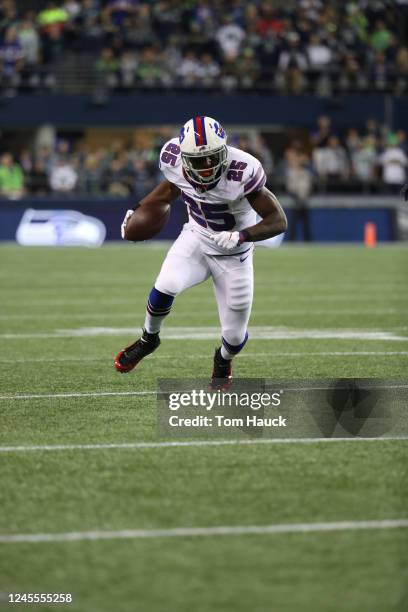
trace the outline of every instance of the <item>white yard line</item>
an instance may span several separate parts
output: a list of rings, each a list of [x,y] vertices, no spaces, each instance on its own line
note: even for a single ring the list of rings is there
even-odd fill
[[[0,446],[0,453],[12,453],[41,452],[45,451],[49,452],[85,450],[135,450],[169,448],[190,447],[235,446],[247,445],[296,444],[307,444],[341,442],[372,442],[395,441],[408,441],[408,435],[403,436],[391,436],[363,438],[364,437],[330,438],[271,438],[249,439],[225,440],[203,440],[148,442],[120,443],[61,444],[47,445],[29,445],[7,446]]]
[[[145,396],[161,394],[166,394],[166,391],[150,390],[143,390],[139,391],[96,391],[74,392],[44,393],[30,393],[12,394],[0,395],[0,401],[5,400],[18,400],[41,399],[55,399],[101,397],[113,397],[117,396],[121,397],[126,396]],[[303,392],[319,390],[327,390],[327,386],[319,387],[294,387],[292,388],[284,386],[284,390],[287,391]],[[372,389],[404,389],[408,388],[408,385],[399,384],[397,385],[375,386],[369,387]]]
[[[405,313],[407,308],[378,308],[356,309],[323,309],[317,310],[308,308],[302,309],[276,309],[272,307],[268,309],[253,309],[251,317],[268,315],[273,316],[322,316],[379,315],[389,315]],[[135,319],[137,316],[136,308],[135,311],[125,313],[123,312],[118,312],[114,315],[106,310],[102,312],[78,313],[54,313],[4,314],[0,314],[0,320],[4,321],[43,320],[91,320],[112,318],[116,321],[123,319]],[[199,309],[195,309],[188,312],[189,317],[194,316],[201,317],[210,315],[209,310]],[[182,307],[174,310],[173,317],[178,316],[183,317],[185,313]],[[215,309],[213,315],[216,316]]]
[[[398,275],[396,280],[389,280],[385,277],[380,277],[376,280],[370,280],[362,278],[358,280],[342,282],[329,280],[319,280],[316,276],[310,277],[303,275],[298,276],[294,275],[286,276],[281,275],[274,279],[274,284],[269,280],[257,280],[256,287],[270,287],[274,286],[285,287],[294,287],[296,288],[300,286],[312,289],[318,288],[327,289],[372,289],[377,289],[381,290],[389,288],[393,288],[402,293],[406,291],[401,283],[406,279]],[[55,285],[52,281],[62,281],[68,284],[71,280],[72,286],[68,285],[67,289],[73,290],[77,287],[79,282],[84,285],[96,289],[107,285],[118,284],[129,284],[133,283],[139,278],[141,282],[152,283],[152,276],[148,273],[144,274],[143,267],[135,268],[134,275],[118,276],[112,275],[108,276],[100,274],[90,274],[66,273],[62,272],[61,276],[57,274],[51,274],[49,278],[45,278],[38,282],[32,281],[32,277],[28,275],[25,278],[32,282],[21,289],[28,292],[41,290],[46,291],[48,290],[55,291]],[[9,275],[2,278],[11,278]]]
[[[251,340],[283,340],[316,339],[357,340],[363,341],[367,340],[388,341],[403,341],[408,342],[408,336],[400,336],[389,330],[367,329],[363,330],[346,328],[340,329],[332,329],[328,328],[318,329],[305,328],[301,329],[282,326],[255,326],[248,328]],[[0,334],[0,339],[56,338],[93,337],[131,335],[140,334],[140,329],[136,327],[107,327],[82,327],[70,329],[58,329],[52,332],[28,333],[8,333]],[[165,327],[161,335],[163,339],[172,340],[209,340],[219,339],[220,331],[219,327],[205,326],[193,326],[183,327]]]
[[[95,397],[116,396],[137,396],[156,395],[158,391],[150,391],[117,391],[95,392],[72,392],[48,394],[24,394],[4,395],[0,395],[0,400],[15,400],[38,399],[47,399],[70,398]]]
[[[63,299],[23,300],[27,308],[44,306],[46,309],[45,314],[49,313],[49,307],[84,306],[90,306],[94,307],[102,304],[107,308],[114,305],[123,305],[137,309],[145,306],[148,295],[148,289],[143,297],[139,297],[140,293],[136,295],[129,294],[129,298],[107,299],[99,296],[95,299]],[[342,302],[351,302],[355,304],[366,303],[372,304],[376,301],[384,302],[381,295],[381,299],[377,300],[372,296],[364,295],[348,295],[343,293],[335,294],[333,292],[329,295],[296,296],[296,302],[308,304],[313,303],[320,303],[323,305],[334,301],[336,305]],[[262,301],[263,305],[270,303],[281,305],[287,301],[293,302],[292,296],[283,295],[280,291],[277,295],[266,295],[262,297]],[[194,295],[188,297],[188,304],[194,303],[202,305],[203,303],[215,305],[215,301],[213,296],[198,296]],[[405,304],[408,302],[408,296],[402,294],[389,296],[386,299],[388,303],[396,302],[397,303],[401,302]],[[16,308],[16,302],[10,302],[2,301],[1,305],[2,309],[10,308],[14,311]],[[179,297],[177,303],[184,303],[184,298]]]
[[[301,357],[314,356],[331,356],[335,357],[350,356],[408,356],[408,351],[321,351],[323,352],[316,351],[314,352],[269,352],[249,353],[243,352],[236,357],[240,360],[244,359],[261,358]],[[102,357],[98,356],[92,357],[57,357],[51,358],[39,358],[33,357],[6,359],[0,359],[0,364],[7,364],[12,365],[18,363],[101,363],[111,364],[113,360],[108,357]],[[175,355],[165,354],[154,354],[149,359],[154,359],[167,360],[172,359]],[[188,354],[182,353],[183,359],[196,359],[201,356],[197,353]]]
[[[132,529],[113,531],[103,530],[57,533],[18,534],[0,535],[0,543],[39,543],[106,540],[180,537],[204,537],[228,535],[232,536],[249,535],[266,535],[300,533],[332,532],[343,531],[396,529],[408,528],[408,519],[388,519],[384,520],[320,522],[259,525],[218,526],[206,527],[185,527],[166,529]]]
[[[21,364],[38,363],[87,363],[91,364],[95,362],[100,363],[112,364],[113,358],[96,356],[94,357],[61,357],[57,356],[53,358],[41,358],[32,357],[5,359],[0,359],[0,364],[8,364],[12,366],[17,363]],[[170,356],[166,355],[166,359],[170,359]],[[156,359],[159,356],[155,356]],[[162,355],[160,358],[164,358]]]
[[[239,355],[240,359],[247,357],[249,358],[258,357],[267,357],[269,358],[286,356],[291,357],[319,356],[368,356],[372,355],[377,356],[408,356],[408,351],[337,351],[333,352],[327,351],[322,352],[284,352],[274,353],[270,352],[250,353],[247,354],[243,353]]]

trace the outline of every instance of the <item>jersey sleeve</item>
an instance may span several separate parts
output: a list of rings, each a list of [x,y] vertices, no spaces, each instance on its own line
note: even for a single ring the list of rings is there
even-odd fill
[[[266,175],[261,163],[256,158],[252,158],[253,162],[250,167],[246,177],[244,177],[243,186],[243,196],[246,197],[252,193],[259,191],[266,183]]]
[[[178,138],[173,138],[164,144],[160,152],[158,165],[165,178],[169,181],[175,183],[180,173],[181,159],[179,143]]]

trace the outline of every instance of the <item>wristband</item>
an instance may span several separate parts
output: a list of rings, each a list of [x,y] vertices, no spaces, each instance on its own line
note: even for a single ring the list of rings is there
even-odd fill
[[[239,244],[241,244],[244,242],[250,241],[250,239],[249,232],[245,229],[239,232]]]

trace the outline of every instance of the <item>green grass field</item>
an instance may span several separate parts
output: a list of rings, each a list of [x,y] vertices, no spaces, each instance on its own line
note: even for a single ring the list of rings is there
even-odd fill
[[[400,528],[299,533],[217,534],[102,539],[98,534],[106,531],[139,530],[152,536],[160,529],[207,527],[235,527],[408,519],[407,440],[352,441],[214,446],[140,446],[136,443],[157,442],[155,395],[130,395],[134,392],[155,391],[157,378],[210,376],[216,338],[211,336],[218,324],[211,283],[206,283],[179,297],[167,322],[161,348],[132,373],[123,376],[113,370],[113,358],[143,324],[145,301],[166,250],[160,246],[110,245],[98,250],[24,248],[8,245],[0,248],[1,427],[0,432],[1,491],[0,536],[97,531],[95,540],[26,542],[0,541],[0,610],[10,592],[74,594],[70,609],[82,612],[173,612],[248,612],[375,612],[402,611],[408,609],[407,529]],[[255,301],[250,327],[253,337],[235,363],[236,376],[282,378],[365,377],[406,379],[408,362],[408,249],[390,246],[371,250],[355,247],[300,247],[275,250],[258,249],[255,256]],[[85,448],[55,449],[55,445],[88,445],[135,443],[132,448]],[[32,610],[57,610],[62,605],[13,605]],[[203,327],[209,337],[196,340],[195,329]]]

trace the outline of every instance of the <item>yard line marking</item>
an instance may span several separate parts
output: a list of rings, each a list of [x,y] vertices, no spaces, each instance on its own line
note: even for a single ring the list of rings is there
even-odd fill
[[[240,360],[247,358],[268,357],[268,358],[293,357],[318,356],[408,356],[408,351],[323,351],[321,352],[318,351],[314,352],[274,352],[242,353],[236,356]],[[108,357],[102,357],[96,356],[94,357],[66,357],[44,358],[34,358],[28,357],[23,359],[19,358],[13,358],[11,363],[10,359],[0,359],[0,363],[12,365],[16,363],[88,363],[92,364],[93,362],[110,364],[112,360]],[[149,358],[155,360],[159,359],[170,360],[174,355],[170,354],[156,354]],[[199,353],[185,354],[183,353],[183,358],[196,359]]]
[[[58,533],[14,534],[8,534],[0,535],[0,543],[31,543],[87,541],[122,539],[160,538],[177,537],[202,537],[226,535],[265,535],[299,533],[331,532],[357,530],[395,529],[408,527],[408,519],[386,519],[384,520],[320,522],[310,523],[290,523],[262,525],[217,526],[207,527],[184,527],[165,529],[130,529],[114,531],[104,530]]]
[[[368,355],[383,356],[408,355],[408,351],[337,351],[333,352],[327,351],[322,352],[275,352],[277,353],[270,352],[250,353],[246,354],[244,353],[239,355],[239,359],[247,357],[274,357],[289,356],[291,357],[310,356],[370,356]],[[156,355],[155,358],[162,357]]]
[[[282,275],[274,281],[283,289],[296,289],[300,287],[313,290],[319,288],[324,290],[331,289],[355,289],[376,290],[393,289],[402,294],[406,291],[401,284],[404,278],[399,276],[394,280],[378,280],[372,281],[361,278],[357,281],[337,282],[333,284],[333,280],[318,280],[305,276],[297,276],[285,277]],[[110,285],[115,284],[119,285],[132,283],[136,277],[121,276],[115,277],[113,274],[108,277],[104,277],[96,275],[79,274],[65,274],[63,273],[61,277],[54,275],[50,277],[50,281],[54,279],[64,281],[66,284],[65,288],[69,290],[75,290],[79,281],[91,289],[103,288]],[[21,290],[26,292],[41,291],[55,291],[55,286],[52,282],[34,282],[28,275],[24,278],[30,278],[31,284],[23,286]],[[137,274],[141,281],[146,283],[150,282],[150,274],[143,274],[142,270],[135,269],[135,275]],[[272,284],[270,280],[257,280],[256,287],[271,287]],[[72,285],[68,285],[69,281],[72,281]]]
[[[0,338],[3,340],[16,339],[30,339],[34,338],[38,339],[49,338],[61,338],[61,334],[51,333],[32,333],[22,334],[8,333],[0,334]],[[67,337],[69,336],[64,336]]]
[[[21,358],[3,359],[5,360],[0,359],[0,364],[7,364],[12,365],[16,363],[88,363],[99,362],[112,363],[112,360],[108,357],[100,357],[96,356],[94,357],[66,357],[44,358],[33,358],[31,357]],[[165,358],[169,359],[169,355]]]
[[[45,451],[49,452],[60,451],[83,450],[131,450],[188,447],[225,446],[255,445],[264,444],[268,445],[273,444],[306,444],[336,442],[351,442],[355,441],[362,442],[401,441],[408,441],[408,435],[402,435],[400,436],[388,436],[373,438],[362,437],[314,438],[272,438],[250,439],[222,440],[203,440],[148,442],[120,443],[69,444],[39,445],[0,446],[0,453],[27,452]]]
[[[357,295],[336,294],[331,293],[330,295],[296,296],[296,301],[301,303],[320,302],[324,304],[330,302],[338,303],[343,302],[363,303],[368,302],[373,303],[373,296]],[[44,306],[48,307],[53,306],[57,307],[70,305],[75,306],[83,305],[90,306],[95,306],[95,299],[70,299],[62,300],[50,299],[46,300],[25,300],[26,307],[39,307]],[[138,304],[142,307],[145,306],[148,289],[145,297],[139,299],[137,295],[127,299],[115,299],[107,300],[103,298],[102,303],[107,307],[111,305],[131,305]],[[201,304],[206,303],[211,304],[215,304],[213,296],[189,296],[188,303],[197,303]],[[262,298],[263,304],[271,302],[281,304],[292,298],[281,295],[277,296],[267,295]],[[387,296],[387,302],[401,302],[406,303],[408,299],[405,295],[395,296]],[[2,301],[2,308],[13,308],[13,313],[16,306],[16,302],[6,302]],[[183,298],[178,297],[178,304],[182,303]]]
[[[0,395],[0,400],[16,400],[39,399],[51,399],[72,398],[116,396],[135,396],[158,395],[162,394],[166,395],[167,392],[155,390],[143,390],[141,391],[119,391],[71,392],[48,393],[26,394],[16,394]],[[327,386],[321,387],[296,387],[292,388],[284,386],[283,389],[286,391],[304,391],[327,390]],[[369,387],[372,389],[404,389],[408,388],[408,385],[399,385],[373,386]]]
[[[48,394],[28,394],[6,395],[0,395],[0,400],[38,399],[71,398],[115,396],[133,396],[156,395],[158,391],[139,391],[119,392],[113,391],[111,392],[76,392]]]
[[[397,341],[408,341],[408,336],[398,336],[393,331],[379,330],[362,330],[345,328],[341,329],[312,329],[306,328],[300,329],[281,326],[254,326],[249,328],[250,338],[257,340],[285,340],[308,339],[372,340]],[[53,332],[30,333],[24,334],[10,333],[0,334],[0,339],[52,338],[97,337],[106,336],[135,335],[141,333],[138,327],[81,327],[72,329],[58,329]],[[163,329],[162,338],[170,340],[207,340],[219,339],[220,331],[219,327],[210,327],[190,326],[186,327],[167,327]]]
[[[406,312],[406,308],[402,308],[346,309],[336,309],[310,310],[310,308],[300,309],[252,309],[252,316],[262,315],[296,316],[300,315],[307,316],[331,316],[370,315],[397,314]],[[42,314],[38,313],[22,314],[0,314],[0,320],[6,321],[13,320],[43,320],[45,316],[47,320],[86,319],[104,319],[113,318],[117,321],[119,319],[135,319],[136,312],[118,312],[113,317],[112,312],[104,312],[78,313],[71,313],[68,315],[65,313]],[[208,310],[202,310],[194,309],[194,312],[189,311],[189,316],[195,315],[201,317],[209,314]],[[183,308],[180,308],[172,314],[181,317],[184,315]],[[215,309],[213,315],[216,316]]]

